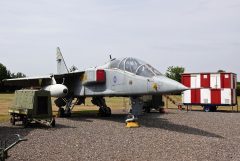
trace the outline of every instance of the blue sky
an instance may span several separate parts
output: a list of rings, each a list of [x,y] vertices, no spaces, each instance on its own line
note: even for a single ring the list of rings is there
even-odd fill
[[[114,57],[121,57],[130,56],[145,60],[164,73],[169,66],[184,66],[187,72],[214,72],[220,69],[237,73],[240,80],[240,1],[236,0],[168,0],[84,0],[40,0],[36,1],[30,0],[0,0],[0,62],[6,66],[13,72],[21,71],[29,76],[38,75],[43,75],[56,72],[56,63],[55,59],[56,47],[59,46],[69,67],[73,65],[77,66],[80,70],[90,67],[104,64],[109,58],[109,53]]]

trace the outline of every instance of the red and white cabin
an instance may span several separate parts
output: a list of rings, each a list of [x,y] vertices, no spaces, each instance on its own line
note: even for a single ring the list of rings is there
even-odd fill
[[[236,96],[237,78],[236,74],[232,73],[228,73],[222,72],[224,73],[186,73],[182,74],[182,84],[190,88],[190,90],[184,91],[182,94],[182,100],[183,104],[188,105],[202,105],[202,106],[206,105],[225,106],[230,105],[228,106],[237,105]]]
[[[237,84],[236,75],[237,74],[231,73],[186,73],[182,74],[182,84],[190,88],[214,88],[218,89],[225,88],[236,89]]]

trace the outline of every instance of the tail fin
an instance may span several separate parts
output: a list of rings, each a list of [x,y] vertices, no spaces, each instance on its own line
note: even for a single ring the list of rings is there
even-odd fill
[[[69,73],[68,69],[65,62],[59,47],[57,47],[56,60],[57,58],[57,73],[60,74]]]

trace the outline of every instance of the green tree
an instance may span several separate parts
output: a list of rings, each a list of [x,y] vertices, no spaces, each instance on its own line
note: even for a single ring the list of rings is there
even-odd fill
[[[10,78],[10,71],[8,71],[6,67],[2,64],[0,62],[0,83],[3,79],[7,79]]]
[[[26,77],[26,75],[20,72],[15,73],[17,74],[13,73],[11,74],[11,78],[22,78]]]
[[[237,88],[236,93],[237,91],[237,96],[240,96],[240,82],[237,83]]]
[[[4,65],[0,63],[0,92],[7,92],[16,90],[16,87],[14,87],[4,86],[3,82],[2,81],[3,79],[18,78],[26,77],[26,75],[20,72],[16,73],[17,74],[13,73],[12,73],[8,70],[7,69],[5,65],[4,67]]]
[[[185,69],[185,68],[177,66],[172,66],[168,67],[168,68],[165,75],[169,78],[170,78],[179,82],[181,82],[181,74],[184,73]]]
[[[227,72],[224,70],[220,69],[216,72],[220,73]]]

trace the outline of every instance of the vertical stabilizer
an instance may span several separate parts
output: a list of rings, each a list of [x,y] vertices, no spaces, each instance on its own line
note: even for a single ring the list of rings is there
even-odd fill
[[[68,69],[65,62],[59,47],[57,47],[57,52],[56,56],[57,62],[57,73],[60,74],[69,73]]]

